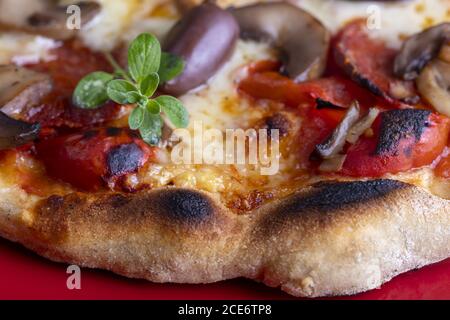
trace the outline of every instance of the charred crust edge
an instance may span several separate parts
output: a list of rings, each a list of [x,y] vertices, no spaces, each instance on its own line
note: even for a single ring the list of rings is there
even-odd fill
[[[65,196],[52,196],[42,201],[36,209],[37,214],[35,222],[32,228],[36,230],[42,238],[55,243],[63,241],[67,237],[69,225],[111,225],[127,228],[131,226],[144,227],[154,219],[159,220],[161,224],[171,229],[184,228],[213,222],[217,216],[218,209],[211,198],[204,194],[195,190],[175,188],[171,189],[163,189],[146,193],[127,196],[120,194],[110,194],[99,197],[93,201],[81,194],[76,193]]]
[[[407,187],[407,184],[393,180],[385,180],[380,180],[343,182],[321,182],[313,185],[311,190],[306,193],[298,194],[290,197],[274,209],[274,214],[278,213],[285,216],[300,215],[304,213],[318,212],[323,213],[334,211],[350,206],[361,203],[365,203],[382,198],[394,191]]]
[[[213,202],[205,195],[197,191],[186,189],[166,189],[156,193],[153,197],[148,197],[152,207],[158,215],[166,219],[182,222],[197,223],[204,221],[213,216],[215,211]]]

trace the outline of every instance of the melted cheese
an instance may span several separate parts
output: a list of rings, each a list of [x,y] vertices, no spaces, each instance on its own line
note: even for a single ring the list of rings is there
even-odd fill
[[[387,2],[361,1],[347,1],[341,0],[337,1],[329,0],[322,1],[312,0],[292,0],[297,4],[317,16],[330,30],[336,31],[344,24],[349,21],[358,17],[374,19],[379,19],[379,23],[371,24],[377,27],[373,31],[374,35],[382,38],[388,42],[392,47],[399,47],[404,38],[436,24],[450,20],[450,5],[448,0],[419,0]]]
[[[14,63],[18,65],[22,65],[34,63],[41,61],[51,60],[52,56],[50,50],[60,45],[58,42],[48,38],[26,34],[16,33],[2,33],[0,36],[0,64],[7,64]]]

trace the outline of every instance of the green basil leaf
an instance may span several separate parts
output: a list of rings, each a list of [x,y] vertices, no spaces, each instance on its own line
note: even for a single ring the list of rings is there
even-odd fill
[[[139,107],[135,107],[129,116],[128,122],[131,129],[134,130],[138,129],[142,124],[144,120],[144,116],[145,110]]]
[[[161,112],[161,107],[159,103],[155,100],[149,100],[146,106],[147,111],[153,114],[159,115]]]
[[[137,103],[139,102],[142,97],[142,96],[139,92],[135,91],[131,91],[126,94],[127,95],[127,99],[128,103],[132,104]]]
[[[93,72],[82,79],[78,84],[74,92],[73,97],[73,103],[78,107],[86,109],[92,109],[96,108],[100,106],[109,100],[107,92],[107,84],[113,79],[113,75],[109,74],[105,72]]]
[[[147,105],[149,101],[149,98],[145,97],[147,96],[142,95],[141,96],[138,102],[138,105],[142,107],[143,108],[145,108]]]
[[[145,77],[144,77],[140,84],[140,90],[142,94],[148,97],[152,97],[155,92],[159,84],[159,77],[157,73],[152,73]]]
[[[184,60],[177,56],[171,53],[163,52],[161,55],[161,61],[158,73],[160,78],[160,83],[164,83],[176,77],[181,74],[184,69],[185,65]]]
[[[107,88],[107,93],[110,99],[114,101],[119,104],[124,104],[133,103],[128,100],[130,97],[129,93],[135,91],[137,91],[137,88],[131,83],[125,80],[117,79],[118,80],[113,80],[108,83]]]
[[[128,65],[130,74],[135,81],[139,83],[149,74],[158,72],[161,58],[161,49],[160,44],[156,37],[147,33],[143,33],[136,38],[130,45],[128,53]]]
[[[160,140],[162,134],[162,130],[163,122],[161,116],[153,114],[145,110],[144,115],[144,119],[139,129],[142,139],[146,142],[151,145],[157,145]]]
[[[171,96],[160,96],[155,99],[161,106],[162,110],[174,126],[178,128],[186,128],[189,123],[189,115],[187,111],[181,102],[177,99]]]

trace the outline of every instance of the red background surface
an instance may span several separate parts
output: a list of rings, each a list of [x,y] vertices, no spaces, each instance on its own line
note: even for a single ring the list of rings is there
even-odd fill
[[[0,299],[294,299],[277,289],[271,288],[243,279],[239,279],[206,285],[155,284],[140,280],[133,280],[118,276],[111,273],[97,270],[82,269],[81,276],[81,290],[68,290],[66,286],[67,277],[66,270],[67,265],[50,262],[36,255],[16,244],[0,239]],[[347,298],[354,299],[450,299],[450,258],[443,262],[401,275],[386,284],[382,288]]]

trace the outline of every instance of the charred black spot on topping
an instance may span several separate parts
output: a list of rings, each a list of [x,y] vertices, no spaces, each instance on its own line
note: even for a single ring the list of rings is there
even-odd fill
[[[85,132],[84,132],[83,136],[85,139],[89,139],[94,137],[98,135],[99,133],[99,131],[97,130],[89,130]]]
[[[280,114],[276,114],[274,115],[269,117],[265,119],[264,128],[268,130],[268,134],[269,138],[271,135],[271,130],[279,130],[279,136],[282,137],[286,136],[289,132],[290,123],[289,121],[284,115]]]
[[[49,15],[39,13],[35,13],[27,18],[27,21],[30,26],[36,27],[40,27],[47,26],[54,22],[54,18],[53,18]]]
[[[379,139],[375,152],[376,155],[389,154],[395,153],[399,142],[403,139],[414,137],[415,141],[419,141],[424,131],[429,125],[428,120],[432,111],[413,109],[404,109],[402,110],[393,110],[381,113],[381,121]]]
[[[134,143],[127,144],[121,145],[110,150],[107,156],[107,160],[108,172],[110,176],[124,175],[122,174],[133,172],[137,170],[141,164],[143,155],[143,151],[141,149],[138,145]]]
[[[320,98],[317,98],[316,101],[316,108],[320,110],[321,109],[331,109],[340,110],[344,109],[343,107],[336,105],[330,102],[324,100]]]
[[[122,131],[122,129],[113,127],[110,127],[106,129],[106,135],[109,136],[113,137],[116,136],[120,135],[120,134]]]
[[[313,211],[326,212],[336,210],[353,204],[362,203],[378,199],[393,191],[404,188],[407,184],[392,180],[375,180],[371,181],[339,182],[324,182],[313,185],[313,190],[307,194],[291,196],[281,208],[276,208],[277,212],[282,212],[283,215],[295,215]]]
[[[358,83],[362,86],[367,88],[373,93],[379,96],[386,98],[388,98],[387,96],[377,85],[367,78],[363,77],[361,74],[356,71],[352,73],[352,79]]]
[[[195,191],[182,189],[175,189],[173,190],[165,190],[158,194],[157,198],[152,200],[152,206],[154,206],[155,210],[164,217],[180,221],[193,222],[199,222],[212,215],[214,211],[212,203],[207,197],[200,193]]]
[[[141,137],[138,131],[129,131],[129,133],[130,137],[135,138],[141,138]]]
[[[404,149],[404,153],[409,159],[412,155],[413,149],[413,147],[414,146],[410,145],[408,146]]]

